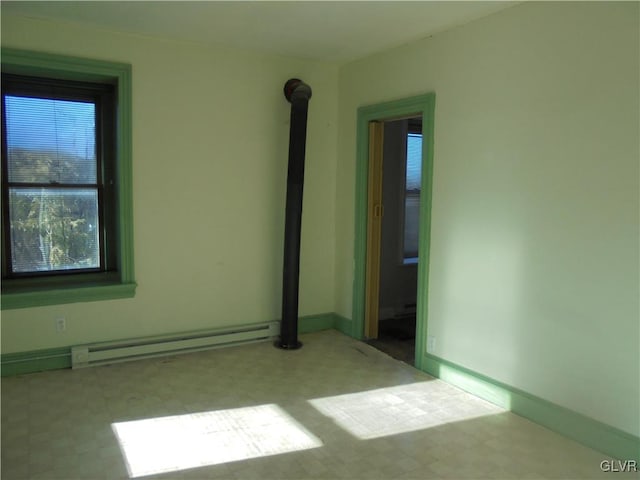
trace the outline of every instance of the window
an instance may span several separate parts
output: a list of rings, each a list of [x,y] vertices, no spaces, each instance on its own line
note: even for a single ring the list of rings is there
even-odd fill
[[[419,219],[422,168],[422,134],[420,125],[415,125],[410,122],[407,136],[405,186],[404,191],[404,215],[403,246],[403,263],[408,264],[417,263],[418,259]]]
[[[107,257],[108,246],[114,242],[112,223],[114,203],[112,182],[113,162],[113,89],[111,85],[84,84],[21,76],[2,75],[3,170],[6,174],[3,199],[5,226],[5,278],[109,271],[114,267]]]
[[[125,65],[2,49],[2,309],[127,297],[134,295],[131,208],[130,120],[130,68]]]

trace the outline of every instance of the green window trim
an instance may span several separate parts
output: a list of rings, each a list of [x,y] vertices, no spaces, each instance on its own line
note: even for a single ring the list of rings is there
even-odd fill
[[[117,201],[117,246],[118,250],[117,275],[111,279],[94,282],[83,282],[73,285],[39,285],[37,281],[25,282],[24,286],[10,290],[3,287],[1,298],[1,310],[134,297],[136,288],[134,266],[133,233],[132,135],[132,79],[131,66],[127,64],[80,58],[7,48],[2,48],[2,72],[20,75],[38,76],[68,80],[115,83],[118,102],[116,116],[116,145],[117,167],[116,177],[118,182]]]

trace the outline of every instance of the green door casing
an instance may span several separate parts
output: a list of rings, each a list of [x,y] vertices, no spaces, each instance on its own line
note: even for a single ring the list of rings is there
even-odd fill
[[[352,322],[353,328],[352,336],[361,339],[365,336],[367,248],[368,193],[369,157],[369,126],[371,122],[388,120],[411,116],[421,116],[423,139],[421,197],[419,230],[419,253],[416,316],[416,337],[415,366],[420,369],[424,369],[428,306],[428,283],[433,167],[434,123],[435,93],[421,95],[358,108],[357,122],[356,193],[355,210],[354,281]]]

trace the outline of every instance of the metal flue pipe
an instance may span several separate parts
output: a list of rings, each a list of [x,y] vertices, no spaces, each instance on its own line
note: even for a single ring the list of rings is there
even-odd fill
[[[280,339],[276,342],[276,346],[283,349],[298,349],[303,345],[298,339],[298,308],[299,286],[300,245],[306,138],[308,103],[312,93],[311,88],[299,79],[292,78],[285,83],[284,90],[285,97],[291,104],[289,152],[286,205],[284,257],[283,262],[282,307],[281,332]]]

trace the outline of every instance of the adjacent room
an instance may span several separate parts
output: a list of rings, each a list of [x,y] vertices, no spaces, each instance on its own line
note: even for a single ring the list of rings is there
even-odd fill
[[[5,1],[1,2],[2,124],[1,466],[3,479],[254,478],[612,478],[639,478],[640,445],[640,2],[296,2],[163,2]],[[276,348],[281,331],[289,142],[293,107],[282,91],[287,79],[301,79],[312,88],[307,117],[296,324],[302,348]]]

